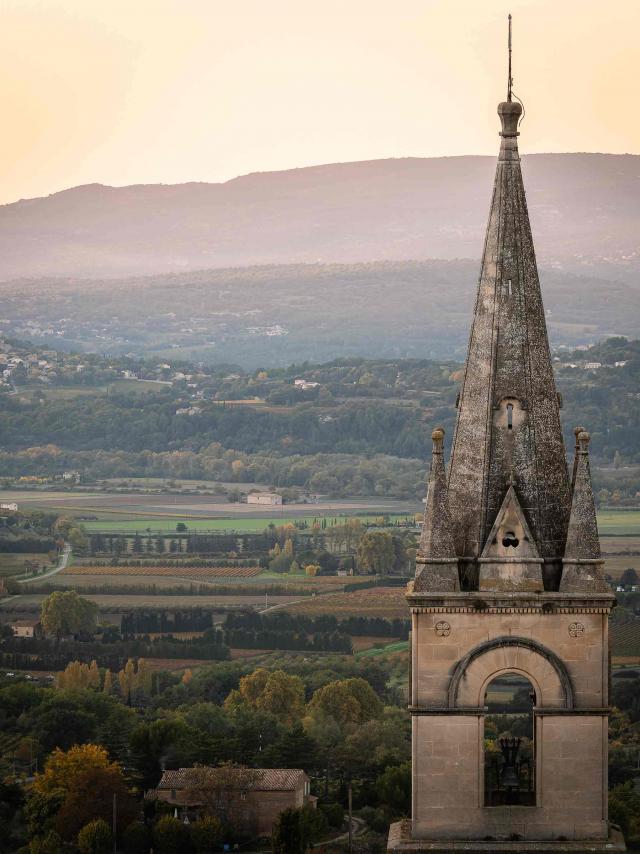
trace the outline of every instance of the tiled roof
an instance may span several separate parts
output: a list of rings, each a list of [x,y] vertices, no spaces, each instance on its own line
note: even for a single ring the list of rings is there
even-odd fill
[[[301,769],[250,769],[246,784],[243,788],[256,791],[293,791],[302,785],[307,778],[305,772]],[[189,785],[192,772],[196,769],[188,768],[180,768],[180,769],[164,771],[161,779],[158,785],[158,789],[180,789]]]

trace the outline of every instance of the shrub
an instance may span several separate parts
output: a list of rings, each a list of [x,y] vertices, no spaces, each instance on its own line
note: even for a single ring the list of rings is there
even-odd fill
[[[54,831],[50,831],[45,837],[36,837],[32,839],[29,845],[29,854],[62,854],[63,848],[63,844],[60,836]]]
[[[192,844],[195,854],[209,854],[215,850],[222,839],[224,831],[222,823],[218,818],[211,816],[205,816],[191,825],[191,838]]]
[[[97,819],[90,822],[82,828],[78,834],[77,841],[79,851],[83,854],[110,854],[113,843],[111,831],[106,822],[102,819]]]
[[[326,817],[330,826],[336,828],[341,828],[344,822],[344,809],[339,803],[321,803],[318,807]]]
[[[133,822],[127,826],[123,834],[123,842],[125,854],[148,854],[152,841],[150,832],[147,826],[139,822]]]
[[[184,854],[185,849],[189,848],[189,832],[183,823],[173,816],[165,815],[158,820],[154,826],[153,835],[154,846],[158,854]]]

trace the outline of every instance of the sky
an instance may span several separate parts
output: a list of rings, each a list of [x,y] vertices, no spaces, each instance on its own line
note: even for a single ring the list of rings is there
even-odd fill
[[[113,185],[227,180],[245,173],[378,158],[496,153],[498,122],[494,109],[506,90],[506,15],[514,15],[514,88],[527,107],[521,138],[522,152],[585,151],[640,153],[640,111],[637,106],[639,0],[510,0],[232,0],[3,0],[0,34],[0,203],[44,195],[76,185],[97,182]]]

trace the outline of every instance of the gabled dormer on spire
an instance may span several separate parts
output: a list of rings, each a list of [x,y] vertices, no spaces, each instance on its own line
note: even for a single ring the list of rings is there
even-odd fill
[[[561,593],[600,593],[611,592],[602,575],[603,562],[601,555],[594,498],[589,465],[589,434],[582,430],[576,433],[577,444],[576,457],[574,461],[574,479],[572,501],[560,588]]]
[[[508,487],[505,497],[479,560],[479,589],[499,591],[543,591],[542,561],[512,482]]]
[[[560,403],[554,380],[539,280],[523,183],[517,140],[522,108],[519,102],[508,99],[497,106],[501,122],[501,142],[465,371],[459,399],[457,422],[449,469],[448,499],[456,552],[460,560],[461,576],[471,588],[477,585],[478,561],[504,500],[510,475],[514,474],[518,501],[544,565],[545,587],[557,589],[570,509],[569,478],[559,416]]]
[[[414,591],[459,591],[458,560],[455,552],[447,503],[447,490],[444,460],[444,429],[436,428],[432,434],[433,445],[424,520],[419,549],[416,557],[417,571],[414,586]]]

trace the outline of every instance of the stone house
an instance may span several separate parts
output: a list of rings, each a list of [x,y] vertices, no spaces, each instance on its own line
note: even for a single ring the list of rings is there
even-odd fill
[[[41,624],[39,620],[34,618],[30,619],[27,618],[14,621],[11,625],[12,630],[15,637],[26,638],[37,638],[42,637],[43,633]]]
[[[254,769],[223,766],[219,768],[203,767],[178,769],[165,771],[156,789],[147,793],[146,799],[162,801],[174,807],[178,816],[192,819],[205,812],[216,814],[225,824],[230,824],[238,831],[260,837],[271,836],[275,822],[283,811],[289,808],[300,808],[306,805],[316,806],[317,799],[310,795],[310,779],[302,769]]]
[[[282,504],[282,496],[276,493],[262,492],[248,493],[247,500],[247,504],[253,504],[273,506],[278,506]]]

